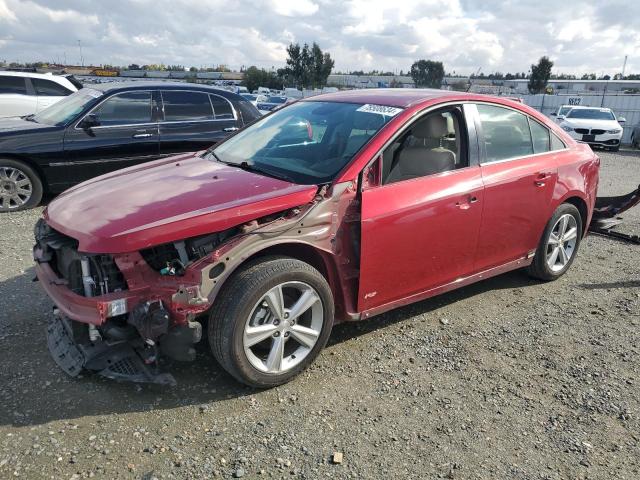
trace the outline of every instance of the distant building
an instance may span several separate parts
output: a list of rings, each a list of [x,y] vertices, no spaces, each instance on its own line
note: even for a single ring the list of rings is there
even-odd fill
[[[413,80],[410,76],[390,75],[372,75],[330,74],[326,84],[340,88],[387,88],[395,85],[400,88],[414,88],[414,84]]]
[[[590,94],[607,92],[608,93],[622,93],[629,92],[638,93],[640,90],[640,80],[549,80],[548,84],[553,94]],[[504,93],[515,93],[524,94],[528,93],[528,79],[515,79],[513,80],[495,80],[494,85],[500,84]]]

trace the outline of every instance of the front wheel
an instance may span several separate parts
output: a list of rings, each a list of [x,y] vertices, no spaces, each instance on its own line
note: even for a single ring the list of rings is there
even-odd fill
[[[326,343],[332,328],[334,316],[334,305],[331,291],[325,278],[312,266],[296,259],[277,257],[270,257],[250,265],[231,277],[214,302],[208,327],[209,341],[213,354],[226,371],[245,384],[260,388],[267,388],[286,383],[303,370],[314,360]]]
[[[42,182],[39,177],[32,168],[22,162],[10,159],[0,159],[0,212],[18,211],[36,207],[42,198],[43,192]]]
[[[575,258],[581,241],[582,231],[582,219],[578,210],[574,205],[565,203],[558,207],[547,224],[535,254],[533,262],[528,268],[528,273],[535,278],[546,281],[556,280],[568,270]]]

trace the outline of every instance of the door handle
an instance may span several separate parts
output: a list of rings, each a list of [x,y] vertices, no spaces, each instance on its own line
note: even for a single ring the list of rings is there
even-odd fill
[[[540,187],[542,187],[546,185],[546,180],[548,180],[551,176],[551,174],[547,173],[540,173],[534,182],[535,186]]]
[[[473,195],[468,196],[468,197],[466,201],[460,201],[456,202],[456,207],[460,208],[458,209],[466,210],[470,208],[472,204],[477,202],[478,198]]]
[[[239,130],[239,128],[237,127],[227,127],[222,130],[225,132],[233,132]]]
[[[132,138],[146,138],[151,137],[154,135],[150,133],[138,133],[133,135],[132,134]]]

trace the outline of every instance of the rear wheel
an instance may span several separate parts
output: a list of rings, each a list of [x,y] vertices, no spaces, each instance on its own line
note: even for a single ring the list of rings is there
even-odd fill
[[[36,207],[42,198],[43,187],[39,177],[29,166],[19,161],[8,159],[0,159],[0,212],[18,211]]]
[[[528,268],[528,272],[532,277],[542,280],[548,281],[557,279],[567,271],[575,259],[580,244],[582,233],[582,219],[578,210],[573,204],[562,204],[556,210],[547,224],[535,254],[533,262]]]
[[[249,266],[233,276],[215,301],[208,327],[209,342],[214,355],[219,362],[230,374],[247,385],[262,388],[272,387],[285,383],[302,371],[314,360],[327,341],[333,324],[334,308],[332,293],[324,277],[313,267],[296,259],[272,257]]]

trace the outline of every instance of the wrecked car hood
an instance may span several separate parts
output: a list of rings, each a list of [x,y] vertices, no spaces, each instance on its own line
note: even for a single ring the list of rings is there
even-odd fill
[[[51,202],[44,213],[47,223],[55,229],[79,241],[79,252],[120,253],[133,251],[206,233],[221,231],[260,217],[310,202],[318,189],[316,185],[299,185],[202,158],[194,153],[152,162],[118,171],[90,180],[68,190]]]

